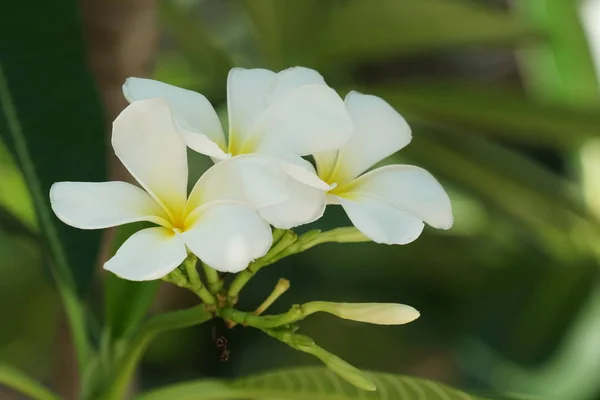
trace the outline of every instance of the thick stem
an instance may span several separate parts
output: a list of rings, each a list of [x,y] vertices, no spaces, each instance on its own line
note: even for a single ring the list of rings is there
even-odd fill
[[[218,272],[204,263],[202,263],[207,282],[208,288],[212,294],[216,295],[222,290],[223,286],[223,280],[219,276]]]
[[[195,293],[201,300],[204,304],[213,306],[217,304],[216,298],[212,295],[204,285],[201,280],[196,267],[197,258],[191,254],[178,269],[176,269],[163,278],[163,280],[174,284],[178,286],[189,290]]]

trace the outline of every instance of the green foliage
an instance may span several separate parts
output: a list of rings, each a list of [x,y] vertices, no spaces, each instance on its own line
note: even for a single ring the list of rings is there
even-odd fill
[[[324,54],[339,61],[362,59],[380,59],[403,53],[411,53],[429,51],[451,46],[492,44],[496,43],[501,44],[513,45],[519,40],[533,36],[533,30],[517,18],[506,13],[493,11],[475,4],[456,0],[427,0],[413,1],[378,0],[374,1],[357,1],[341,2],[331,7],[330,16],[324,38]],[[460,29],[456,28],[460,20]]]
[[[408,116],[412,116],[463,130],[475,132],[479,135],[508,140],[514,143],[551,147],[561,150],[567,148],[575,148],[586,140],[597,137],[600,118],[596,112],[573,110],[555,105],[535,102],[516,90],[507,89],[498,85],[478,85],[462,81],[431,81],[418,83],[368,86],[365,90],[384,98]]]
[[[430,400],[483,400],[483,397],[477,397],[455,390],[444,385],[427,380],[390,374],[372,372],[367,374],[372,381],[377,384],[377,392],[365,392],[347,383],[336,375],[324,368],[299,368],[295,369],[282,370],[229,381],[223,380],[213,380],[195,381],[161,388],[139,396],[136,400],[147,400],[178,399],[182,400],[255,399],[326,400],[376,399],[387,400],[411,400],[415,399]]]
[[[111,340],[117,340],[129,336],[136,331],[147,313],[153,301],[161,281],[136,282],[124,280],[113,274],[106,274],[105,279],[105,324],[110,336]],[[150,224],[146,223],[136,223],[126,225],[116,229],[116,234],[112,241],[111,250],[111,256],[115,253],[118,248],[124,243],[126,239],[134,233]]]
[[[101,181],[106,179],[103,113],[87,65],[76,1],[65,1],[58,5],[45,2],[36,2],[36,12],[31,13],[31,4],[13,2],[9,12],[0,12],[1,95],[0,134],[12,151],[29,187],[44,237],[48,242],[53,261],[64,275],[72,275],[80,292],[88,285],[94,268],[99,246],[100,232],[82,233],[59,222],[50,212],[48,197],[50,187],[54,182],[63,180],[80,181]]]
[[[60,397],[52,393],[40,385],[34,380],[25,375],[23,372],[9,365],[0,362],[0,383],[16,390],[26,395],[33,400],[60,400]]]
[[[520,16],[472,0],[247,0],[242,2],[218,2],[221,11],[203,14],[204,7],[211,1],[159,2],[160,20],[168,37],[158,55],[157,77],[201,91],[220,109],[224,109],[226,75],[231,66],[283,68],[305,64],[323,72],[328,82],[345,92],[351,88],[383,97],[409,119],[414,132],[413,144],[387,161],[412,163],[424,166],[452,188],[453,200],[457,210],[462,203],[464,210],[456,225],[473,222],[480,215],[480,230],[456,229],[444,236],[425,236],[425,241],[400,250],[373,246],[350,251],[317,253],[320,257],[293,259],[320,271],[319,278],[304,282],[311,294],[398,296],[398,281],[408,281],[406,288],[422,285],[430,293],[453,297],[458,316],[435,296],[416,300],[434,299],[439,318],[461,319],[468,340],[476,329],[476,323],[462,316],[471,305],[516,296],[520,289],[510,285],[490,292],[481,279],[494,277],[491,268],[597,265],[599,225],[582,200],[586,188],[568,164],[581,145],[600,136],[600,119],[596,110],[599,91],[590,56],[577,16],[576,1],[519,0]],[[0,135],[13,153],[9,161],[0,142],[0,225],[6,232],[34,243],[41,239],[50,254],[50,263],[73,328],[84,380],[92,383],[83,394],[107,399],[122,399],[149,343],[159,334],[205,322],[212,317],[202,306],[145,319],[159,282],[132,283],[108,274],[105,280],[105,328],[96,354],[86,333],[84,308],[78,296],[86,288],[96,263],[100,232],[79,232],[56,221],[49,210],[47,192],[53,182],[60,180],[105,181],[103,118],[87,67],[76,2],[36,2],[34,13],[29,3],[10,2],[10,13],[0,12]],[[367,374],[377,385],[377,393],[361,392],[322,367],[286,370],[236,380],[202,380],[161,388],[141,396],[140,399],[203,399],[285,398],[298,400],[403,399],[477,399],[428,380],[378,373]],[[435,77],[410,66],[418,57],[447,56],[450,50],[467,50],[484,58],[477,49],[518,49],[525,91],[507,74],[485,84]],[[516,309],[535,310],[536,319],[521,311],[493,317],[492,330],[507,329],[507,342],[518,340],[522,330],[513,327],[522,319],[539,330],[551,330],[565,321],[556,317],[563,298],[580,288],[561,281],[549,292],[552,302],[540,295],[524,295]],[[570,394],[574,385],[597,391],[592,368],[578,358],[563,357],[534,378],[525,371],[505,373],[505,386],[545,393],[557,378]],[[262,267],[330,239],[311,237],[324,226],[314,226],[302,237],[282,232],[280,247],[239,275],[233,287],[240,289]],[[0,365],[0,381],[37,399],[54,399],[53,395],[11,367]],[[458,335],[459,322],[433,324],[430,317],[424,331],[441,331],[448,343]],[[531,149],[549,151],[567,165],[560,170],[554,161],[541,163],[531,158]],[[484,365],[472,362],[485,380],[496,370],[495,358]],[[140,226],[119,228],[113,250]],[[439,338],[413,338],[414,342],[430,349],[438,345]],[[377,340],[365,340],[371,346],[399,343],[396,331],[379,344]],[[562,373],[577,364],[583,384]],[[347,240],[359,242],[365,239],[349,228]],[[29,195],[37,213],[37,224],[28,205]],[[328,220],[333,227],[348,222],[340,218]],[[549,319],[542,329],[530,320]],[[251,359],[254,368],[262,368],[264,360]],[[22,177],[12,166],[12,158],[21,167]],[[224,12],[228,19],[224,24],[215,17]],[[328,364],[342,359],[319,357]],[[545,334],[530,335],[529,344]],[[396,358],[384,368],[397,368]],[[409,76],[403,76],[406,60]]]
[[[104,399],[109,400],[119,400],[124,397],[134,375],[136,368],[148,346],[155,337],[161,334],[169,331],[193,326],[201,324],[211,319],[212,315],[206,311],[204,305],[200,305],[195,307],[184,310],[174,311],[157,315],[146,322],[139,330],[134,337],[119,344],[121,352],[117,358],[117,364],[109,386],[106,391]]]

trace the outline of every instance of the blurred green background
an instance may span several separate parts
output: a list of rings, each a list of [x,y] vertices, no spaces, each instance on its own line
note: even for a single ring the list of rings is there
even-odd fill
[[[291,304],[313,300],[402,302],[418,308],[422,318],[404,327],[368,326],[319,315],[302,322],[303,330],[327,349],[361,368],[426,377],[480,394],[533,395],[541,399],[600,400],[600,104],[600,0],[346,0],[95,0],[39,2],[4,1],[0,7],[0,72],[11,91],[43,193],[57,180],[98,181],[125,177],[107,145],[110,121],[126,105],[119,89],[126,76],[146,76],[203,93],[224,114],[226,73],[233,66],[279,69],[299,65],[316,68],[343,96],[350,88],[384,97],[411,122],[414,137],[411,145],[387,161],[416,164],[431,171],[449,191],[457,223],[448,233],[427,229],[420,239],[407,246],[360,244],[326,244],[263,270],[242,295],[241,308],[256,308],[280,276],[291,280],[293,288],[280,299],[272,311],[286,311]],[[63,316],[44,258],[30,190],[7,147],[16,146],[3,131],[0,135],[0,237],[0,359],[10,361],[65,394],[73,380],[72,356]],[[174,332],[151,344],[136,382],[141,389],[197,377],[234,377],[284,366],[314,365],[316,361],[254,330],[238,328],[227,333],[232,358],[223,364],[211,338],[212,324]],[[97,260],[107,255],[107,236],[60,226],[80,292],[90,301],[90,321],[100,324],[105,313],[101,286],[108,281]],[[154,311],[195,304],[193,296],[162,286],[153,304]],[[342,210],[333,206],[315,226],[325,228],[350,225]],[[194,176],[199,176],[211,160],[190,154]],[[0,121],[0,130],[7,131],[11,123],[4,108]],[[14,398],[0,389],[0,398]]]

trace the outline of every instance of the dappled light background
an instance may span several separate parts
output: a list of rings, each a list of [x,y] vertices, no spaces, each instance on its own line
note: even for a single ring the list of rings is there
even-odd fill
[[[226,121],[226,76],[232,66],[278,69],[299,65],[317,69],[342,96],[353,89],[383,97],[407,118],[413,130],[412,144],[384,162],[416,164],[430,170],[450,192],[456,225],[448,232],[429,229],[411,245],[325,244],[262,270],[241,295],[240,308],[251,310],[259,304],[281,277],[291,280],[291,289],[272,307],[274,312],[286,311],[290,305],[313,300],[397,302],[413,305],[422,317],[406,326],[386,327],[355,323],[320,314],[303,321],[302,327],[318,344],[360,368],[431,378],[479,394],[538,395],[540,399],[600,400],[600,281],[598,276],[600,248],[600,1],[502,0],[226,0],[128,1],[83,0],[58,6],[46,4],[26,10],[14,1],[0,6],[0,61],[20,103],[28,109],[26,128],[40,130],[39,157],[47,157],[48,180],[101,180],[126,177],[107,146],[110,121],[126,105],[119,88],[127,76],[145,76],[204,93]],[[37,240],[37,225],[28,189],[6,146],[0,142],[0,357],[11,362],[53,386],[68,389],[72,359],[60,307]],[[199,377],[235,377],[282,367],[317,364],[317,360],[291,349],[254,329],[238,327],[230,331],[217,322],[164,335],[150,346],[137,379],[140,389]],[[110,255],[110,235],[102,238],[87,230],[76,234],[92,242],[93,254],[79,259],[97,263],[94,276],[82,278],[82,290],[91,301],[90,319],[102,320],[106,306],[100,289],[107,279],[97,260]],[[190,306],[196,299],[181,290],[160,287],[152,312]],[[70,105],[62,122],[46,119],[49,111],[34,93],[47,91],[67,78],[73,90],[45,94],[52,109]],[[329,207],[324,218],[302,230],[350,225],[340,207]],[[211,337],[215,331],[228,337],[230,360],[222,363]],[[25,15],[37,26],[8,32],[3,20]],[[198,177],[212,163],[207,157],[189,153],[193,176]],[[72,143],[52,143],[52,136],[64,125],[76,127]],[[96,171],[87,170],[77,163],[88,153],[100,160]],[[69,74],[83,50],[87,75]],[[66,21],[73,26],[58,36],[50,33]],[[52,42],[41,43],[38,34],[46,29]],[[53,146],[62,146],[62,157],[52,152]],[[88,87],[91,100],[77,91]],[[0,390],[0,398],[13,398]]]

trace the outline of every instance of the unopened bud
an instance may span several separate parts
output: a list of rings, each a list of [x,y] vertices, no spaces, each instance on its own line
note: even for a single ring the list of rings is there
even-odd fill
[[[345,303],[323,302],[312,302],[304,305],[303,307],[307,314],[311,314],[315,312],[326,312],[337,316],[341,318],[362,322],[383,325],[396,325],[405,324],[413,321],[421,315],[417,310],[410,306],[396,303]]]

